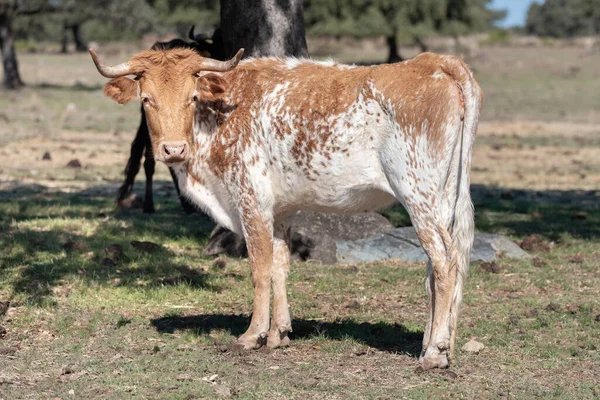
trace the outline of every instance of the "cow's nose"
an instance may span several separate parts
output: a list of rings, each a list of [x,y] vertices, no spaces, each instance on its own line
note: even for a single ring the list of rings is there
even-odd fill
[[[163,160],[166,163],[182,162],[187,158],[188,152],[188,144],[184,141],[177,141],[175,142],[166,142],[161,145],[160,149]]]

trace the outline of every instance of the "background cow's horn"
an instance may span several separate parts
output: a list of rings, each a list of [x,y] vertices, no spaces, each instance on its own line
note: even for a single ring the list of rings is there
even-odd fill
[[[89,52],[98,71],[101,75],[107,78],[114,78],[126,75],[135,74],[135,72],[133,72],[129,62],[127,62],[113,66],[108,66],[101,63],[98,56],[94,50],[90,48]]]
[[[208,43],[212,43],[212,41],[211,37],[204,33],[199,33],[197,34],[193,31],[195,31],[195,25],[192,25],[188,33],[188,38],[192,41],[198,42],[203,41],[207,41]]]
[[[234,57],[227,61],[220,61],[208,58],[203,60],[198,67],[198,72],[205,71],[226,72],[236,67],[243,56],[244,50],[245,49],[241,48]]]

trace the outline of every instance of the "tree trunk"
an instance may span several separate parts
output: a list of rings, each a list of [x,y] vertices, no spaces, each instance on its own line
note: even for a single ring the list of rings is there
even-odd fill
[[[4,13],[0,15],[0,49],[3,61],[4,77],[4,86],[9,89],[16,89],[24,86],[19,74],[18,68],[18,64],[14,47],[14,42],[12,34],[12,13]]]
[[[403,61],[403,60],[399,53],[397,44],[396,35],[392,35],[387,37],[387,43],[389,48],[388,63],[393,63]]]
[[[80,24],[75,24],[71,25],[71,30],[73,34],[74,44],[75,42],[75,48],[77,52],[87,52],[88,48],[87,44],[83,39],[81,35]]]
[[[63,27],[61,41],[61,53],[63,54],[67,54],[68,52],[68,39],[69,27],[65,24]]]
[[[303,15],[303,0],[221,0],[221,32],[215,31],[213,42],[216,46],[222,38],[225,59],[230,58],[241,48],[245,49],[244,56],[258,57],[269,56],[282,57],[289,56],[304,57],[308,56],[305,34]],[[226,229],[217,227],[213,232],[205,248],[205,255],[215,255],[223,253],[236,257],[247,254],[244,240]]]
[[[308,56],[303,16],[303,0],[221,0],[221,24],[223,41],[226,55],[228,58],[233,56],[239,48],[245,48],[245,55],[254,57],[271,56],[280,57],[289,56],[304,57]]]
[[[419,36],[415,36],[414,39],[416,45],[419,46],[421,52],[428,52],[429,50],[428,46]]]

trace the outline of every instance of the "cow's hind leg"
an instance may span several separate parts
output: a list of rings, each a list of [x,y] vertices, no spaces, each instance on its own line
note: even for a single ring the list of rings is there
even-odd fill
[[[287,298],[287,278],[290,267],[290,251],[288,246],[290,235],[289,229],[281,228],[276,229],[273,247],[273,261],[271,273],[273,296],[273,306],[272,317],[267,344],[269,348],[283,347],[289,345],[289,339],[288,334],[292,331],[290,313]]]
[[[414,217],[413,222],[420,241],[430,260],[427,267],[428,274],[427,279],[427,286],[429,297],[429,312],[430,318],[427,323],[423,343],[423,349],[420,359],[420,363],[424,369],[436,368],[446,368],[449,364],[449,354],[451,346],[452,336],[450,321],[450,312],[456,284],[456,267],[452,265],[451,258],[449,254],[451,242],[450,234],[436,227],[433,220],[418,221]]]
[[[415,163],[404,163],[400,165],[384,153],[383,164],[389,182],[397,198],[405,205],[420,241],[429,259],[426,286],[429,296],[429,315],[424,335],[423,350],[419,361],[424,369],[447,367],[451,359],[456,329],[458,311],[462,297],[462,286],[467,269],[473,230],[473,217],[467,182],[458,191],[457,187],[460,170],[457,155],[446,160],[440,155],[441,163],[435,163],[424,156]],[[404,149],[400,147],[394,155],[402,154]],[[420,150],[419,154],[428,154],[427,150]],[[408,160],[411,155],[405,153]]]

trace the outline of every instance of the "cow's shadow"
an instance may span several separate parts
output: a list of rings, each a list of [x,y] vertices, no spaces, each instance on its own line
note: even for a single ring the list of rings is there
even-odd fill
[[[290,335],[291,340],[298,339],[323,338],[334,340],[352,339],[364,344],[382,351],[407,354],[412,357],[418,357],[420,353],[423,331],[414,331],[401,324],[381,322],[374,323],[360,322],[349,320],[339,320],[331,322],[326,322],[307,319],[294,319],[292,323],[293,331]],[[249,317],[243,315],[227,314],[205,314],[190,316],[167,316],[150,320],[152,325],[159,333],[191,332],[197,335],[208,335],[214,330],[225,330],[236,336],[243,334],[249,325]]]

